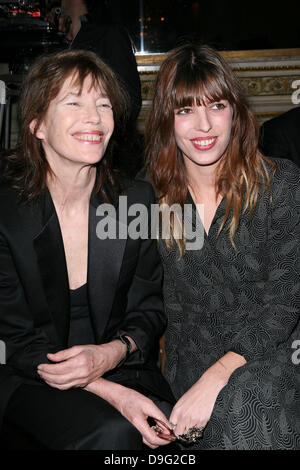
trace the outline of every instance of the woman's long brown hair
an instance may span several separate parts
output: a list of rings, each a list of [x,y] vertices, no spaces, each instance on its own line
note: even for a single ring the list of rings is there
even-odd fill
[[[230,141],[225,155],[220,161],[216,175],[216,195],[226,195],[227,204],[224,218],[220,230],[227,228],[232,243],[234,246],[234,235],[238,226],[241,213],[246,210],[253,211],[256,204],[260,187],[270,187],[272,175],[271,169],[275,170],[275,165],[258,151],[258,127],[254,115],[250,110],[238,80],[225,60],[212,48],[195,44],[186,44],[171,51],[161,66],[157,76],[152,107],[149,113],[145,135],[147,162],[151,181],[158,195],[160,203],[171,206],[176,203],[183,207],[187,200],[188,184],[183,157],[175,142],[174,131],[174,110],[185,106],[200,105],[227,99],[233,110],[233,119]],[[181,254],[185,251],[185,239],[183,235],[178,239],[175,235],[174,220],[171,213],[171,240],[165,240],[167,246],[172,246],[175,240]]]
[[[18,147],[14,150],[6,152],[2,159],[1,179],[7,182],[18,191],[22,201],[30,201],[41,195],[46,186],[47,176],[51,171],[42,147],[41,141],[35,135],[46,114],[50,103],[58,94],[66,79],[72,77],[74,86],[78,87],[80,94],[86,77],[92,77],[91,86],[98,86],[104,90],[111,102],[114,116],[115,126],[114,132],[106,150],[105,156],[96,166],[102,169],[97,174],[96,191],[102,191],[106,198],[104,182],[108,181],[119,192],[119,184],[112,167],[112,155],[118,139],[125,125],[128,107],[128,97],[125,91],[121,89],[113,73],[107,65],[92,52],[80,50],[69,50],[39,57],[29,70],[22,88],[22,93],[19,104],[20,113],[20,137]],[[32,133],[29,125],[35,121],[35,129]]]

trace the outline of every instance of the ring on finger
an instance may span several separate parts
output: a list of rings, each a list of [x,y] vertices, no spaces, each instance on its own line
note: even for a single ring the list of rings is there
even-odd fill
[[[205,426],[193,426],[183,433],[179,435],[176,435],[177,439],[181,440],[182,442],[189,443],[193,443],[202,438],[204,427]]]

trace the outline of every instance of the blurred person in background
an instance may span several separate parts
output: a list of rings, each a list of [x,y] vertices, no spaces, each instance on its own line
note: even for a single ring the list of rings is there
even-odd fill
[[[129,94],[130,102],[130,112],[123,149],[114,158],[114,166],[133,178],[143,166],[144,160],[144,146],[143,137],[136,127],[136,122],[142,105],[141,85],[134,52],[134,46],[128,33],[124,26],[113,21],[111,12],[104,0],[61,0],[61,7],[60,30],[66,32],[66,37],[70,42],[70,49],[81,49],[93,51],[106,63],[110,66]]]
[[[296,107],[263,123],[260,130],[260,147],[262,152],[266,155],[272,157],[286,158],[292,161],[300,168],[300,107]]]

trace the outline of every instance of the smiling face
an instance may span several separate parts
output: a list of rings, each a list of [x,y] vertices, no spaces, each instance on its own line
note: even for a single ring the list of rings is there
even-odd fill
[[[174,134],[177,145],[182,153],[187,169],[203,166],[216,166],[226,151],[230,140],[232,124],[232,108],[226,99],[211,103],[207,102],[202,105],[195,104],[191,106],[175,109],[174,130]]]
[[[102,158],[114,129],[114,123],[112,107],[109,99],[101,88],[91,86],[91,77],[85,79],[80,95],[78,87],[74,85],[74,77],[70,76],[65,81],[57,96],[51,101],[45,116],[36,133],[36,137],[41,140],[47,160],[51,168],[56,172],[67,166],[77,167],[97,164]],[[34,121],[30,126],[34,129]]]

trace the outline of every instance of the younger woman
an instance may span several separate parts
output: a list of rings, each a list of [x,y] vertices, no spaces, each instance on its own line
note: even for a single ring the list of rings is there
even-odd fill
[[[297,449],[300,444],[299,356],[296,349],[299,345],[300,267],[300,172],[292,162],[278,159],[271,162],[257,150],[258,133],[254,117],[248,107],[238,82],[228,65],[219,54],[209,47],[187,44],[170,52],[159,71],[147,129],[147,150],[151,179],[161,203],[192,205],[194,221],[200,216],[203,230],[203,247],[197,250],[189,249],[183,223],[178,237],[177,217],[171,218],[171,238],[161,237],[159,247],[165,270],[164,296],[168,320],[165,373],[177,400],[170,417],[176,435],[184,434],[196,436],[195,449]],[[204,209],[197,214],[196,203]]]

